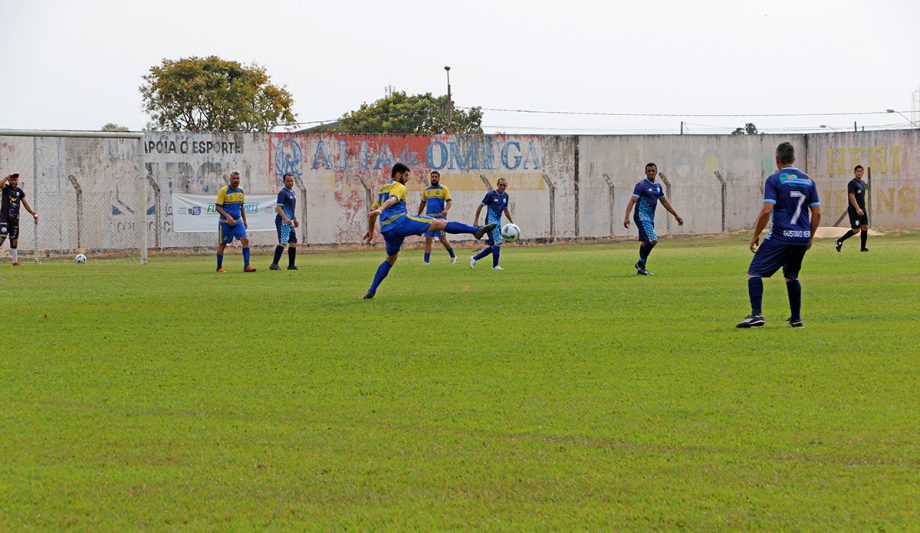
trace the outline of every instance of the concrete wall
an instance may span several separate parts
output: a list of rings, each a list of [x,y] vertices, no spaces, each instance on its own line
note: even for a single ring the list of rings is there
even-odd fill
[[[488,186],[499,177],[508,177],[512,213],[526,238],[609,237],[635,234],[621,225],[625,206],[648,161],[655,162],[670,185],[670,201],[687,222],[681,228],[660,209],[657,227],[662,234],[719,233],[723,228],[722,187],[716,173],[726,182],[724,230],[748,229],[761,205],[762,180],[774,171],[773,152],[777,143],[787,139],[797,147],[798,167],[815,177],[824,205],[825,221],[832,224],[845,209],[845,187],[857,162],[872,169],[871,215],[873,225],[884,227],[920,227],[918,188],[920,130],[773,136],[535,136],[503,135],[475,136],[402,136],[298,134],[212,134],[150,133],[144,141],[145,165],[160,190],[159,201],[148,184],[149,247],[213,247],[215,236],[209,233],[174,233],[172,218],[172,192],[215,194],[232,170],[240,169],[247,193],[276,193],[283,173],[292,171],[304,188],[299,199],[308,209],[300,237],[310,243],[358,243],[365,230],[369,194],[388,178],[391,164],[401,160],[414,170],[409,186],[410,210],[416,209],[429,171],[439,170],[454,199],[450,219],[470,222]],[[125,249],[136,247],[140,187],[133,161],[137,143],[127,140],[0,137],[0,175],[20,171],[27,196],[43,217],[38,229],[39,250],[67,251],[77,248],[78,225],[82,249]],[[23,223],[20,248],[31,249],[36,233],[31,224]],[[83,222],[77,224],[77,201],[71,177],[82,187]],[[254,244],[273,244],[274,233],[254,233]]]

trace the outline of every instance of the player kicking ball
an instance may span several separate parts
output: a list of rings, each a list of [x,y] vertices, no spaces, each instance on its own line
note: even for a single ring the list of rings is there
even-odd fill
[[[363,299],[373,299],[379,287],[397,261],[400,249],[405,237],[412,235],[421,235],[433,231],[444,231],[451,234],[471,234],[480,239],[495,228],[495,223],[477,227],[430,217],[409,215],[407,211],[405,183],[409,180],[410,168],[400,162],[392,166],[391,179],[381,187],[368,215],[368,230],[364,237],[365,242],[370,243],[373,238],[376,221],[381,218],[380,231],[385,240],[387,257],[379,266],[372,283]]]

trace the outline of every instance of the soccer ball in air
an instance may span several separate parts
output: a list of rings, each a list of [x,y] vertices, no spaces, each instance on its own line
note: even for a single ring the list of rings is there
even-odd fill
[[[83,264],[87,262],[87,257],[83,254],[79,254],[75,257],[75,261],[79,264]]]
[[[520,236],[520,229],[516,224],[510,223],[502,227],[501,234],[504,240],[508,242],[515,242],[519,240]]]

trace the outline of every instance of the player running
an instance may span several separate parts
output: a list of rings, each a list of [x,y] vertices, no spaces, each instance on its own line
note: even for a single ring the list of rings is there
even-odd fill
[[[638,203],[633,219],[639,232],[639,239],[642,243],[639,250],[639,259],[635,265],[638,275],[648,275],[652,274],[646,269],[647,260],[653,248],[657,245],[658,241],[654,226],[654,217],[658,201],[674,216],[679,225],[683,225],[683,220],[673,208],[667,199],[662,187],[656,180],[658,171],[656,163],[648,163],[645,167],[646,178],[635,185],[632,196],[627,205],[623,224],[625,228],[629,229],[630,213],[634,205]]]
[[[446,186],[440,185],[440,174],[437,170],[430,172],[430,184],[423,193],[417,214],[421,215],[424,208],[427,216],[445,220],[452,203],[450,193]],[[456,255],[443,231],[432,231],[425,234],[424,265],[429,265],[433,238],[437,237],[448,253],[451,259],[451,264],[456,263]]]
[[[278,243],[275,249],[273,261],[269,268],[271,270],[281,270],[279,264],[285,245],[288,249],[288,270],[300,270],[295,266],[297,240],[296,233],[299,223],[295,214],[296,200],[296,194],[293,189],[294,181],[293,174],[288,173],[283,176],[283,186],[277,197],[275,222],[278,238]]]
[[[215,206],[217,211],[221,216],[219,220],[219,242],[217,250],[217,267],[216,272],[221,273],[225,271],[222,267],[223,256],[226,245],[231,244],[235,238],[241,241],[244,261],[244,272],[255,272],[256,268],[250,266],[250,245],[246,230],[248,226],[244,206],[244,192],[240,186],[240,174],[237,170],[230,173],[229,185],[223,187],[219,190]]]
[[[470,258],[469,264],[471,269],[475,267],[477,261],[484,258],[492,253],[493,258],[493,270],[504,270],[499,264],[501,245],[504,241],[500,229],[502,213],[506,216],[510,224],[514,222],[508,207],[509,203],[509,196],[506,191],[507,187],[507,180],[500,177],[496,183],[496,189],[488,192],[477,208],[474,219],[474,225],[478,224],[479,217],[483,207],[486,207],[486,223],[495,225],[488,238],[489,246]]]
[[[408,215],[406,204],[406,184],[410,171],[409,167],[401,163],[396,163],[392,168],[390,180],[380,188],[368,216],[368,230],[363,239],[368,243],[372,241],[377,218],[382,216],[380,224],[380,231],[385,240],[387,257],[378,268],[371,286],[363,298],[372,300],[380,284],[386,277],[397,260],[400,248],[406,236],[423,234],[430,231],[445,231],[452,234],[472,234],[478,239],[495,228],[495,224],[475,227],[456,222],[450,222],[425,216]]]
[[[866,211],[865,201],[866,183],[862,180],[864,169],[862,165],[857,165],[854,169],[854,178],[848,184],[848,213],[851,226],[851,230],[846,233],[835,241],[835,248],[837,252],[841,251],[844,241],[860,232],[861,244],[860,252],[869,252],[868,248],[866,247],[869,225],[868,217]]]
[[[0,247],[9,237],[12,260],[12,266],[19,266],[18,257],[18,247],[20,212],[20,204],[32,215],[36,225],[39,220],[38,214],[34,211],[25,199],[25,193],[19,186],[19,173],[14,173],[0,179],[0,194],[2,194],[2,201],[0,201]]]
[[[801,316],[801,286],[798,277],[805,253],[811,247],[813,238],[821,218],[819,196],[814,182],[809,176],[792,166],[795,161],[794,148],[789,142],[783,142],[777,146],[775,160],[779,170],[765,181],[763,207],[758,217],[749,248],[755,253],[748,271],[748,289],[752,313],[735,326],[739,328],[761,327],[765,323],[762,313],[763,277],[771,277],[781,266],[785,278],[791,314],[787,320],[790,327],[803,327]],[[772,217],[772,227],[758,249],[759,235]]]

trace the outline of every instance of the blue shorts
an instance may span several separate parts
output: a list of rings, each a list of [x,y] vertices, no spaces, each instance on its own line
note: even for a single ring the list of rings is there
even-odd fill
[[[433,218],[424,216],[407,215],[406,217],[398,221],[387,226],[386,230],[380,230],[386,242],[386,252],[388,256],[395,255],[400,249],[405,237],[412,235],[422,235],[430,229]]]
[[[634,222],[639,232],[639,236],[638,240],[645,242],[658,241],[654,226],[654,221],[643,221],[638,216],[634,216]]]
[[[439,238],[445,234],[446,233],[442,230],[439,230],[435,231],[429,231],[425,233],[425,237],[428,238]],[[446,217],[431,217],[437,219],[446,220]]]
[[[240,240],[247,237],[246,229],[242,221],[242,219],[232,226],[222,222],[219,222],[219,244],[227,245],[232,243],[235,238]]]
[[[281,220],[276,218],[275,224],[278,237],[278,244],[283,246],[289,244],[296,244],[297,242],[296,232],[294,227],[286,224]]]
[[[788,279],[797,279],[807,249],[807,245],[779,243],[772,239],[765,239],[757,250],[752,260],[748,271],[748,275],[769,278],[782,267],[784,277]]]

